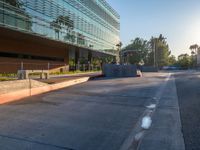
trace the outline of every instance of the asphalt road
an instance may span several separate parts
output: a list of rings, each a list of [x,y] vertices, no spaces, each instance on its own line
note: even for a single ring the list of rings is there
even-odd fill
[[[11,103],[0,106],[0,149],[3,150],[68,150],[129,150],[133,149],[150,150],[184,150],[184,145],[181,127],[178,101],[174,77],[167,73],[150,73],[141,78],[130,78],[108,79],[103,78],[53,92],[21,100],[21,101]],[[149,127],[146,129],[142,128],[142,121],[146,116],[150,117],[152,124],[148,121]],[[146,107],[148,106],[155,106],[153,107]]]
[[[183,130],[182,130],[184,135],[185,143],[186,150],[200,150],[200,73],[198,72],[181,72],[183,73],[178,73],[175,75],[176,79],[176,84],[179,101],[181,115],[181,119]]]

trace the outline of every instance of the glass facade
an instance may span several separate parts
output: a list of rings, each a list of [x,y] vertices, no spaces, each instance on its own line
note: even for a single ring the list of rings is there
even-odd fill
[[[115,10],[112,9],[108,3],[104,0],[0,0],[0,25],[26,32],[52,39],[57,40],[79,46],[86,48],[90,48],[102,52],[110,53],[115,54],[116,46],[119,42],[120,22],[119,24],[120,17]]]

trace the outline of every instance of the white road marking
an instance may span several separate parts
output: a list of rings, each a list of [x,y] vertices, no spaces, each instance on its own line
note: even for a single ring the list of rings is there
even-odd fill
[[[164,90],[166,86],[166,85],[170,79],[171,75],[171,73],[169,73],[166,78],[165,77],[164,83],[160,88],[159,90],[153,98],[156,102],[157,103],[152,105],[149,107],[154,107],[155,104],[155,108],[153,109],[148,108],[144,111],[142,115],[138,121],[135,125],[135,127],[131,132],[129,136],[124,142],[121,147],[120,150],[132,150],[131,146],[132,147],[138,147],[135,149],[138,149],[140,145],[141,141],[145,134],[145,131],[149,129],[151,127],[152,121],[151,117],[149,116],[152,116],[156,109],[156,107],[159,103],[159,101],[162,96]],[[134,145],[134,143],[135,142],[138,144]],[[141,123],[142,121],[142,125]]]
[[[135,135],[135,140],[138,141],[144,136],[144,132],[142,131],[138,133]]]
[[[149,109],[155,109],[156,108],[156,104],[150,104],[149,106],[145,106]]]
[[[147,130],[151,127],[152,121],[151,117],[149,116],[145,116],[144,118],[143,116],[141,127],[146,130]]]

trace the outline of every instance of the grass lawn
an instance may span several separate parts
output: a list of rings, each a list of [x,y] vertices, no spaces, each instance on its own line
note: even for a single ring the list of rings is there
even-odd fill
[[[3,81],[8,81],[17,80],[13,78],[12,78],[0,77],[0,82]]]

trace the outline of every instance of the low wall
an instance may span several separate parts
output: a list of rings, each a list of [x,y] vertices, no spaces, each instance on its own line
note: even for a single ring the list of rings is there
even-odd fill
[[[8,93],[10,93],[26,89],[34,88],[38,87],[42,87],[48,85],[48,84],[34,80],[25,79],[27,80],[22,80],[6,81],[0,82],[0,95]]]
[[[137,67],[134,65],[124,65],[108,64],[104,64],[103,67],[103,75],[107,77],[136,77],[137,75]]]
[[[2,104],[14,101],[31,96],[40,94],[55,90],[56,90],[74,85],[82,83],[88,81],[90,77],[81,77],[76,79],[75,79],[64,82],[48,85],[50,84],[48,84],[32,80],[26,80],[10,81],[0,82],[0,104]]]

